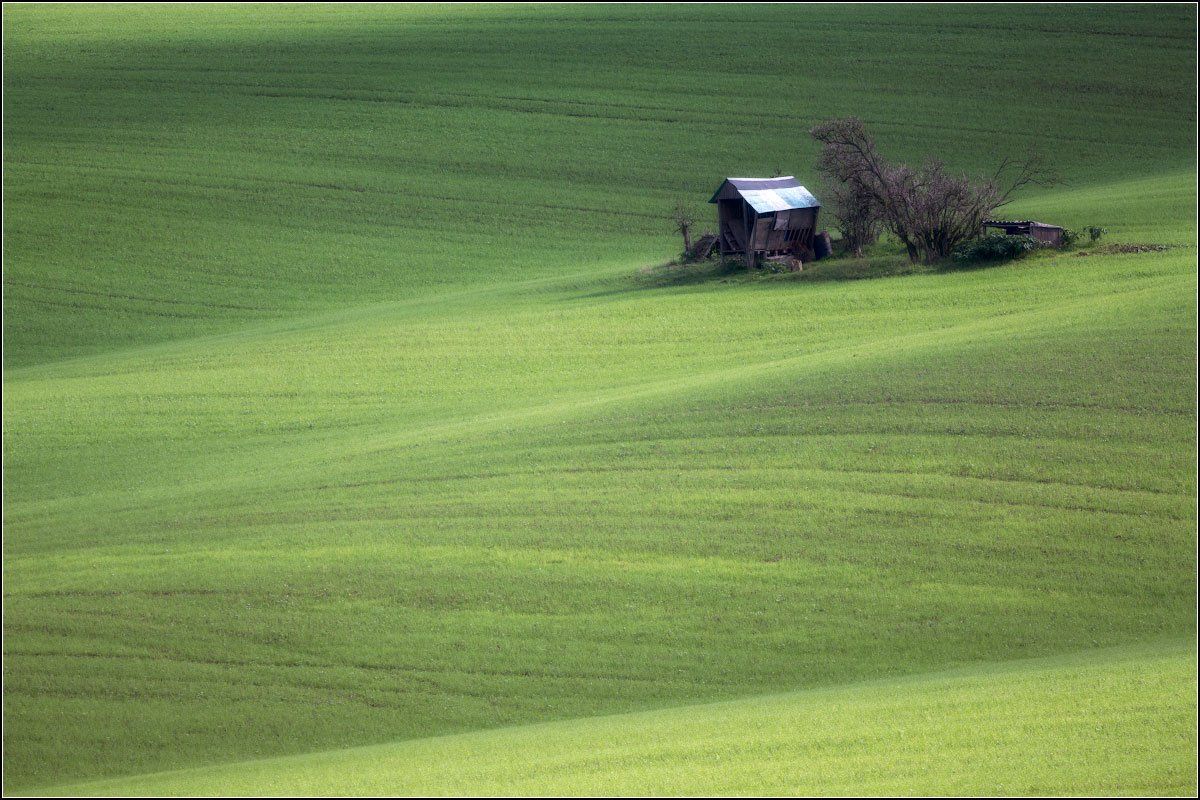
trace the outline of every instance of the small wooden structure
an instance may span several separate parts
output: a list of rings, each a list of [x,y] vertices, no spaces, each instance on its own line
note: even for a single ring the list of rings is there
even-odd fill
[[[996,229],[1009,236],[1018,235],[1026,235],[1030,236],[1047,246],[1062,247],[1064,229],[1060,226],[1052,225],[1035,221],[1006,221],[986,220],[983,224],[983,234],[987,234],[989,229]]]
[[[718,240],[721,254],[744,254],[752,267],[759,256],[793,255],[807,261],[813,259],[813,243],[820,204],[814,196],[792,176],[770,178],[726,178],[708,202],[717,204]]]

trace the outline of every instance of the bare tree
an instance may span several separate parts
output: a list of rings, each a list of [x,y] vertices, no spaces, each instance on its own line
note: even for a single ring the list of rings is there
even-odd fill
[[[826,121],[812,129],[811,135],[823,145],[817,167],[835,183],[835,205],[840,191],[844,197],[860,198],[859,211],[872,213],[905,247],[911,260],[931,262],[948,256],[956,246],[978,235],[984,220],[1009,201],[1015,192],[1031,183],[1042,184],[1053,182],[1053,177],[1036,156],[1020,161],[1006,158],[990,178],[975,183],[965,176],[950,175],[941,161],[928,160],[916,169],[903,164],[891,164],[879,154],[874,141],[858,118],[850,117]],[[870,201],[861,206],[862,199]]]
[[[863,258],[863,249],[877,241],[880,225],[880,217],[873,195],[860,184],[844,183],[832,183],[828,196],[831,201],[831,210],[837,221],[837,226],[841,233],[843,243],[855,258]]]
[[[672,212],[672,219],[678,232],[682,235],[684,242],[684,254],[685,258],[690,258],[692,254],[693,250],[691,239],[691,229],[694,223],[694,219],[691,213],[685,204],[681,200],[675,206]]]
[[[811,135],[824,145],[816,164],[829,183],[828,193],[832,200],[832,211],[838,221],[843,240],[855,257],[862,257],[862,248],[874,242],[885,213],[881,201],[885,187],[883,181],[887,165],[878,154],[873,141],[857,118],[834,119],[820,124],[811,131]]]

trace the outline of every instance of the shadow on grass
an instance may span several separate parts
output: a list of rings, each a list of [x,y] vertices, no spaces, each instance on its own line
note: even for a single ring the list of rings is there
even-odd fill
[[[767,263],[753,269],[748,268],[738,259],[718,259],[682,264],[675,262],[642,269],[627,279],[625,291],[694,286],[712,283],[793,283],[862,280],[936,272],[939,267],[911,263],[904,253],[888,253],[869,254],[863,258],[856,258],[836,256],[805,264],[801,271],[791,272],[782,265]]]
[[[585,295],[589,297],[618,295],[645,290],[713,286],[720,284],[772,284],[779,285],[864,280],[920,275],[946,274],[983,270],[1068,255],[1090,255],[1105,252],[1128,252],[1114,245],[1089,251],[1046,249],[1026,254],[1020,258],[989,259],[967,262],[945,259],[929,264],[911,262],[903,250],[881,244],[861,258],[839,255],[806,264],[801,271],[791,272],[782,265],[769,262],[753,269],[747,268],[740,258],[712,258],[697,262],[681,263],[677,261],[646,267],[601,290]],[[1158,246],[1142,245],[1143,249],[1157,249]]]

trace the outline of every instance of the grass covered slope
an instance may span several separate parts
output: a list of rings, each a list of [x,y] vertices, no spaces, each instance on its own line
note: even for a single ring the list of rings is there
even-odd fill
[[[7,386],[6,672],[9,776],[14,785],[135,772],[729,697],[1193,634],[1193,248],[1164,253],[1073,258],[995,270],[821,286],[712,285],[688,292],[564,290],[463,304],[469,324],[442,305],[365,312],[351,321],[46,366]]]
[[[10,4],[5,11],[5,364],[14,366],[245,326],[252,322],[538,276],[635,268],[675,251],[665,213],[680,198],[710,216],[704,201],[723,175],[809,171],[815,151],[806,132],[818,118],[854,112],[871,123],[887,153],[914,160],[934,153],[957,168],[990,172],[1001,157],[1038,147],[1078,186],[1194,168],[1194,14],[1188,8],[989,8],[709,7],[438,8],[434,7],[38,8]]]
[[[1195,650],[1192,646],[1160,645],[1038,662],[1020,662],[957,672],[622,716],[579,720],[132,778],[57,788],[67,795],[340,795],[556,796],[561,795],[888,795],[912,793],[948,795],[1187,794],[1195,792],[1196,694]]]
[[[1112,240],[1172,244],[1162,253],[1045,257],[994,269],[857,282],[719,282],[648,288],[634,274],[675,246],[649,214],[680,191],[703,201],[715,175],[808,164],[809,104],[760,116],[748,135],[764,162],[737,161],[726,116],[755,85],[744,42],[717,64],[688,48],[730,8],[661,8],[639,22],[631,9],[328,10],[95,12],[6,8],[6,224],[6,369],[4,390],[5,790],[18,791],[80,781],[928,673],[966,665],[1195,637],[1195,172],[1187,150],[1195,114],[1170,82],[1148,95],[1140,123],[1118,113],[1149,63],[1191,81],[1195,43],[1179,33],[1178,12],[939,10],[939,34],[917,8],[832,15],[823,37],[847,39],[789,91],[859,108],[901,153],[942,147],[963,166],[991,163],[995,147],[1045,140],[1077,183],[1025,199],[1011,213],[1108,226]],[[1092,82],[1089,101],[1001,115],[994,100],[1019,98],[949,67]],[[1166,791],[1189,766],[1175,738],[1106,773],[1060,772],[1060,791],[1088,792],[1097,780]],[[896,99],[895,76],[919,77],[935,52],[947,94]],[[998,33],[1017,29],[1034,44],[998,65],[987,55]],[[928,125],[911,103],[941,104],[982,127]],[[749,10],[778,38],[812,36],[766,8]],[[460,239],[404,210],[472,220]],[[558,34],[519,62],[512,48],[550,25]],[[166,298],[195,308],[165,316],[133,297]],[[538,206],[512,202],[513,185],[553,198]],[[907,40],[893,60],[862,57]],[[1114,742],[1144,727],[1112,722]],[[65,302],[63,288],[108,299]],[[763,67],[794,75],[791,60]],[[147,190],[148,173],[172,187]]]

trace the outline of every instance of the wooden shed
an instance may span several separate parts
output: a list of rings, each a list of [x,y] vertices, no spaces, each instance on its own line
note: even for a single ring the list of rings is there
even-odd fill
[[[1045,245],[1055,247],[1062,247],[1064,229],[1060,226],[1034,221],[1006,221],[986,220],[983,224],[983,233],[987,234],[989,228],[1001,231],[1006,235],[1028,235]]]
[[[745,254],[752,266],[758,256],[790,254],[807,261],[813,258],[813,243],[820,205],[816,198],[792,176],[770,178],[726,178],[708,202],[717,204],[718,238],[721,254]]]

